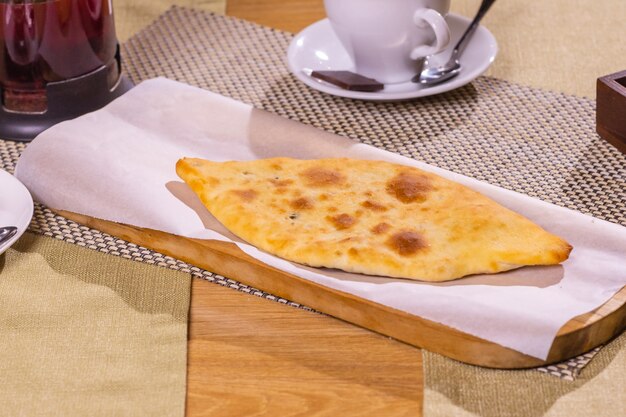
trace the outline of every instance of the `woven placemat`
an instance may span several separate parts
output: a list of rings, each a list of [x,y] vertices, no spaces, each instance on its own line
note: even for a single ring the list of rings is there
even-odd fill
[[[163,76],[207,89],[251,104],[274,113],[444,168],[626,226],[626,158],[594,133],[594,101],[516,85],[498,79],[481,77],[469,85],[446,94],[408,102],[392,103],[374,103],[337,98],[309,89],[288,73],[284,54],[293,35],[240,20],[184,8],[174,7],[128,41],[122,48],[126,71],[135,82],[158,76]],[[88,228],[55,215],[44,207],[37,206],[31,230],[112,254],[182,270],[213,282],[301,308],[305,307]],[[595,352],[591,352],[578,358],[539,370],[566,379],[573,379]],[[24,144],[0,140],[2,167],[11,171]]]

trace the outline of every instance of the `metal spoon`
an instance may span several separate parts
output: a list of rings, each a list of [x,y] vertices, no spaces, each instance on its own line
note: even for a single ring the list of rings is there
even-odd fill
[[[16,227],[12,226],[7,226],[5,227],[0,227],[0,248],[1,250],[2,246],[16,234],[18,230]]]
[[[460,73],[461,67],[459,59],[473,34],[479,25],[479,23],[496,0],[483,0],[476,15],[469,26],[456,45],[448,62],[441,66],[429,68],[425,68],[421,73],[414,76],[412,81],[424,85],[433,85],[451,79]]]

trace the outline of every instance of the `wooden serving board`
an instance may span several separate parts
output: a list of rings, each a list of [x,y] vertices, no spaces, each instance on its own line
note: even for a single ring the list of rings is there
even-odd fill
[[[553,343],[547,360],[543,361],[441,324],[333,289],[318,284],[284,272],[265,264],[241,251],[234,243],[186,238],[159,231],[121,224],[64,211],[57,212],[72,220],[142,246],[146,247],[199,267],[239,281],[267,292],[308,306],[330,315],[421,348],[467,363],[487,367],[508,369],[534,367],[565,360],[588,351],[618,335],[626,328],[626,286],[605,304],[593,311],[573,318],[560,329]]]

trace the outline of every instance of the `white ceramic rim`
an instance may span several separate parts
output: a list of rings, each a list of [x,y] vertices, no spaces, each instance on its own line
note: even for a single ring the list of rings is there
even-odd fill
[[[6,243],[0,249],[0,255],[21,237],[28,227],[32,218],[34,207],[32,198],[29,192],[23,184],[12,175],[4,170],[0,169],[0,227],[9,226],[14,226],[18,228],[18,232]]]

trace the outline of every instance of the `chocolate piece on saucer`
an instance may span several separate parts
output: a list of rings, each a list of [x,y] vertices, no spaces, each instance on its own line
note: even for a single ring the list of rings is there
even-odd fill
[[[385,85],[373,79],[349,71],[313,71],[310,76],[337,86],[343,89],[355,91],[372,92],[378,91],[383,89]]]

